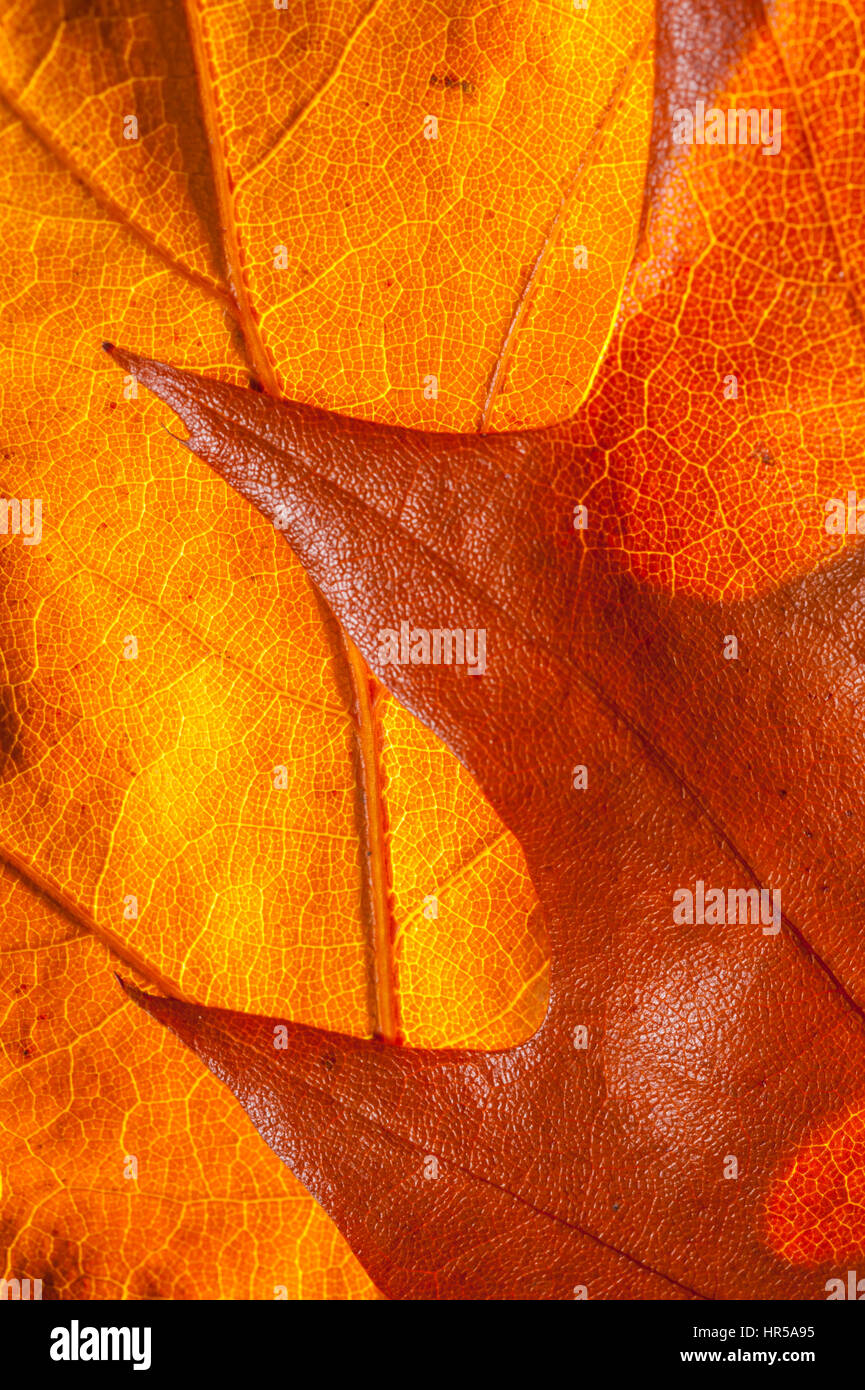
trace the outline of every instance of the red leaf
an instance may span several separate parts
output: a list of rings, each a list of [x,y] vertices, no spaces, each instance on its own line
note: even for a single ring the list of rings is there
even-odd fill
[[[758,596],[732,602],[671,593],[635,576],[600,531],[575,532],[572,507],[593,481],[594,456],[574,423],[523,435],[435,435],[375,426],[237,389],[112,348],[113,358],[168,403],[189,428],[189,447],[279,526],[378,677],[458,754],[521,843],[549,924],[552,958],[550,1010],[541,1030],[521,1046],[498,1053],[416,1051],[324,1033],[136,993],[137,1002],[177,1032],[236,1094],[265,1138],[332,1215],[382,1290],[394,1297],[567,1298],[584,1287],[589,1298],[822,1298],[831,1262],[863,1247],[863,1231],[845,1228],[830,1250],[795,1251],[781,1230],[792,1153],[817,1124],[855,1105],[863,1067],[862,954],[850,925],[862,878],[856,848],[863,830],[850,656],[861,584],[861,551]],[[382,634],[408,621],[413,629],[486,631],[486,670],[473,676],[465,664],[386,664]],[[723,924],[675,923],[676,895],[701,883],[741,911],[737,890],[780,892],[783,917]],[[860,1170],[861,1146],[845,1146],[838,1160]],[[727,634],[738,637],[739,660],[723,658]],[[587,768],[587,787],[575,788],[575,766]]]

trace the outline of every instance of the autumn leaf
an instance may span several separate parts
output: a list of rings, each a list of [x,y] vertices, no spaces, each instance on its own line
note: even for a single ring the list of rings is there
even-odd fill
[[[394,1297],[824,1298],[827,1275],[863,1245],[861,1124],[861,964],[857,936],[856,626],[862,552],[824,528],[824,502],[856,488],[862,449],[861,157],[850,115],[857,90],[855,25],[846,11],[820,29],[799,8],[663,4],[656,21],[654,119],[639,245],[623,292],[643,181],[646,37],[606,23],[593,30],[609,81],[586,84],[590,130],[527,265],[524,255],[503,267],[501,298],[454,291],[457,265],[469,286],[485,283],[471,194],[450,204],[446,247],[425,222],[423,275],[373,275],[366,246],[402,225],[382,189],[441,192],[442,168],[396,179],[384,151],[419,136],[417,84],[403,106],[385,105],[374,169],[385,171],[352,236],[341,223],[339,178],[309,154],[371,162],[365,122],[344,137],[350,158],[332,144],[339,97],[364,90],[389,6],[367,6],[334,49],[328,24],[318,33],[333,66],[313,75],[297,53],[297,110],[263,128],[243,117],[248,87],[229,67],[242,6],[215,23],[206,11],[192,27],[197,69],[210,75],[203,105],[253,370],[278,403],[224,360],[153,350],[126,322],[104,334],[131,385],[164,399],[185,420],[191,448],[274,524],[268,528],[169,440],[157,456],[201,506],[227,510],[225,553],[200,528],[216,651],[237,655],[252,633],[261,655],[243,654],[255,676],[269,663],[272,632],[309,639],[314,599],[274,530],[281,530],[350,638],[346,677],[334,628],[328,729],[342,728],[349,762],[353,718],[372,863],[372,935],[381,947],[382,851],[398,843],[384,814],[394,793],[381,734],[397,711],[366,684],[357,651],[410,712],[457,755],[520,847],[551,934],[550,1010],[534,1035],[512,996],[509,1035],[489,1014],[473,1036],[459,1038],[452,998],[430,1041],[461,1047],[397,1046],[321,1012],[345,973],[336,956],[289,1001],[257,938],[230,930],[215,951],[200,934],[207,864],[238,873],[241,837],[215,835],[179,779],[138,792],[139,805],[160,806],[159,834],[146,824],[118,865],[151,863],[160,911],[141,937],[94,912],[87,857],[100,859],[98,829],[71,816],[46,863],[44,829],[80,786],[88,745],[70,732],[66,782],[53,803],[34,758],[24,768],[6,823],[38,831],[12,863],[139,967],[162,995],[126,987],[143,1009],[168,1024],[228,1086],[345,1235],[382,1292]],[[560,47],[538,38],[536,6],[495,7],[499,47],[454,21],[431,69],[426,54],[410,67],[453,109],[456,148],[446,156],[464,191],[480,170],[513,207],[522,168],[474,150],[473,101],[497,100],[494,59],[505,53],[519,76],[505,95],[541,105],[525,71],[554,87]],[[755,145],[672,144],[673,113],[711,102],[783,113],[779,153],[767,161]],[[245,598],[227,615],[214,601],[214,554],[230,553],[231,538],[247,530],[289,588]],[[484,669],[384,661],[382,634],[447,630],[486,635]],[[784,906],[765,917],[721,925],[673,917],[678,895],[713,887]],[[262,247],[275,240],[282,199],[323,208],[289,280],[279,282]],[[267,719],[230,684],[203,712],[201,733],[224,728],[226,752],[252,737],[267,743]],[[162,750],[188,717],[161,733],[167,689],[161,669],[143,721],[147,749]],[[596,218],[590,237],[608,280],[602,288],[579,274],[574,225]],[[498,943],[521,940],[494,893],[483,906],[482,930]],[[242,842],[259,871],[282,860],[284,831]],[[205,834],[215,845],[188,878],[164,871]],[[252,807],[241,767],[224,803]],[[108,853],[102,880],[122,902],[122,883]],[[317,862],[334,883],[334,833]],[[131,476],[142,424],[126,423]],[[453,343],[450,374],[430,345]],[[486,125],[505,146],[513,126]],[[416,743],[417,769],[437,745]]]
[[[282,403],[109,346],[116,362],[173,408],[189,430],[188,447],[279,527],[377,676],[456,752],[521,845],[550,930],[552,968],[548,1016],[531,1039],[503,1051],[405,1049],[130,991],[144,1010],[171,1027],[237,1095],[261,1133],[332,1215],[381,1289],[392,1297],[824,1298],[827,1278],[862,1249],[862,960],[853,926],[861,876],[854,849],[860,818],[853,618],[862,589],[862,549],[838,557],[818,499],[834,494],[858,437],[844,430],[831,448],[834,413],[861,388],[861,324],[854,282],[839,298],[835,332],[814,375],[834,388],[814,403],[813,433],[792,440],[776,422],[772,442],[746,452],[749,436],[765,439],[779,354],[778,328],[761,340],[776,239],[757,268],[727,248],[709,221],[706,248],[666,331],[658,302],[629,304],[587,407],[566,425],[512,434],[427,434]],[[766,177],[753,149],[723,150],[743,190],[737,240],[772,213],[770,178],[791,178],[824,206],[844,199],[809,154],[807,122],[788,119],[786,164]],[[443,630],[486,637],[484,659],[437,665],[422,637]],[[669,394],[707,487],[684,493],[682,469],[664,470],[662,453],[675,445]],[[768,106],[779,107],[762,43],[784,53],[777,34],[761,26],[742,62],[760,70]],[[685,104],[673,31],[661,53],[665,103]],[[641,380],[665,379],[668,396],[628,395],[626,369],[642,345]],[[745,277],[753,290],[739,351],[723,341]],[[633,284],[669,287],[652,253],[652,219]],[[720,177],[713,149],[686,167],[696,192]],[[653,175],[677,179],[664,124],[653,149]],[[746,488],[763,515],[739,520]],[[813,309],[780,323],[801,335]],[[413,656],[394,645],[408,617]],[[723,394],[725,377],[742,375],[743,394]],[[667,194],[658,192],[653,218],[669,217]],[[646,453],[648,506],[636,485]],[[586,506],[589,523],[574,527],[574,501]]]

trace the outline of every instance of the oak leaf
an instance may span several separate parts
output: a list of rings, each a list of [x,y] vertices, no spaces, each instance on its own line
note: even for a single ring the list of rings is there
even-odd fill
[[[849,828],[838,811],[858,806],[851,702],[836,694],[848,659],[842,636],[861,586],[861,550],[753,598],[723,601],[668,592],[629,573],[618,549],[573,530],[571,500],[590,480],[579,472],[579,423],[513,435],[433,435],[339,417],[190,374],[107,345],[112,357],[181,416],[191,449],[279,526],[366,659],[395,695],[454,749],[522,846],[551,934],[550,1006],[542,1027],[526,1042],[502,1052],[406,1049],[130,991],[146,1011],[170,1026],[234,1091],[267,1141],[332,1215],[381,1289],[394,1297],[619,1297],[823,1297],[824,1277],[770,1246],[769,1188],[779,1162],[816,1116],[855,1107],[865,1053],[859,993],[862,966],[850,928],[814,896],[813,840],[840,849]],[[424,657],[423,633],[486,634],[485,664]],[[704,885],[723,885],[721,920],[675,911],[680,887],[708,897]],[[820,759],[791,757],[797,731],[819,723],[825,751]],[[834,1259],[854,1254],[864,1234],[835,1213]],[[395,655],[388,643],[410,613],[412,654]],[[859,1148],[829,1143],[834,1163],[861,1161]],[[725,633],[737,635],[737,659],[725,661]],[[784,693],[767,721],[773,687]]]

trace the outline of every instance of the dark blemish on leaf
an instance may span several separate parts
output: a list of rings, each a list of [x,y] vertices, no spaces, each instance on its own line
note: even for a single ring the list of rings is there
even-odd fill
[[[135,1294],[145,1300],[151,1301],[162,1300],[164,1296],[164,1289],[155,1276],[146,1275],[145,1280],[140,1289],[135,1288]]]
[[[321,1064],[326,1070],[331,1071],[336,1067],[336,1057],[332,1054],[327,1054],[322,1056],[320,1060]]]
[[[752,451],[753,456],[759,459],[764,466],[774,466],[776,462],[773,457],[767,446],[759,443]]]
[[[260,393],[264,391],[263,385],[257,378],[250,376],[249,381],[249,388]]]

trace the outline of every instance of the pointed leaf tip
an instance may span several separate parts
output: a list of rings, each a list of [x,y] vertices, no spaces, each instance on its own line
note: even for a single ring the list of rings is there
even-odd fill
[[[169,1011],[178,1002],[170,997],[149,994],[139,988],[131,981],[125,979],[118,973],[114,971],[114,976],[127,996],[146,1012],[165,1021],[163,1017],[164,1012]]]
[[[115,975],[128,998],[155,1020],[171,1030],[182,1041],[194,1051],[198,1051],[196,1044],[196,1027],[203,1012],[200,1007],[175,998],[169,995],[151,994],[139,988],[131,982]]]
[[[114,977],[127,996],[135,1003],[146,1009],[147,1007],[147,1002],[151,997],[146,994],[130,981],[123,978],[119,973],[114,971]]]

